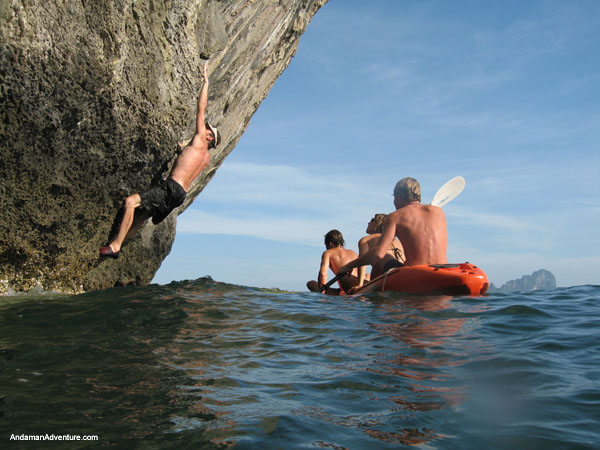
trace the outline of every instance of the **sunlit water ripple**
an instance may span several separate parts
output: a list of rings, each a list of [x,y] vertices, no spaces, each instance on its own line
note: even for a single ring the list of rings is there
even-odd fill
[[[159,286],[119,288],[76,296],[45,295],[0,297],[0,437],[2,444],[15,444],[10,435],[55,434],[99,435],[98,443],[69,442],[69,448],[107,446],[117,448],[186,448],[295,449],[300,448],[383,449],[413,446],[447,449],[568,449],[600,448],[600,286],[584,286],[510,296],[498,294],[483,298],[414,298],[393,294],[372,294],[360,298],[326,297],[311,293],[290,293],[228,285],[205,278]],[[37,448],[33,442],[20,442],[23,448]]]

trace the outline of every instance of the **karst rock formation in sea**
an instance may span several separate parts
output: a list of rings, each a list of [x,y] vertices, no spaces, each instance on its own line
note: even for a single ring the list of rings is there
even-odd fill
[[[300,37],[325,0],[93,0],[68,1],[46,0],[0,1],[0,210],[0,293],[36,289],[77,292],[150,282],[174,242],[177,216],[194,201],[238,142],[252,116],[294,54]],[[167,175],[174,162],[176,143],[191,138],[194,130],[197,99],[202,85],[202,64],[208,58],[210,86],[207,118],[218,127],[222,135],[221,145],[211,152],[211,163],[191,187],[186,202],[157,227],[148,221],[125,247],[120,258],[100,261],[97,248],[108,243],[118,225],[123,199]]]

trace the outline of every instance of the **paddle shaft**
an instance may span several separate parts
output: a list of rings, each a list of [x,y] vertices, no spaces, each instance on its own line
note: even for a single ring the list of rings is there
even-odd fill
[[[320,288],[319,292],[324,292],[336,282],[344,276],[348,274],[348,272],[342,272],[338,274],[324,285]]]

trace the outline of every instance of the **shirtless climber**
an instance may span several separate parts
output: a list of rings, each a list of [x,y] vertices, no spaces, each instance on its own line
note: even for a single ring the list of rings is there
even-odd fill
[[[184,147],[177,158],[170,176],[143,192],[134,194],[125,199],[123,216],[118,233],[112,242],[99,250],[100,256],[118,258],[121,247],[128,235],[133,224],[135,209],[141,207],[146,215],[152,217],[154,224],[158,224],[168,216],[173,209],[183,204],[190,186],[195,179],[207,166],[210,160],[209,149],[215,148],[220,143],[220,136],[218,130],[205,121],[205,115],[208,99],[208,89],[207,62],[203,68],[204,81],[198,102],[195,134],[190,143]]]

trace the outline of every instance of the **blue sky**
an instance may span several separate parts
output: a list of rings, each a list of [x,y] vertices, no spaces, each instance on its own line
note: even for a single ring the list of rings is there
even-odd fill
[[[209,275],[219,281],[259,287],[304,290],[306,280],[316,278],[325,233],[334,227],[344,233],[348,247],[357,250],[357,242],[373,214],[393,211],[392,189],[398,179],[412,175],[421,183],[424,202],[429,202],[438,188],[456,175],[466,178],[464,193],[444,207],[449,225],[449,262],[469,261],[483,268],[496,286],[544,267],[555,274],[559,286],[600,284],[600,3],[596,0],[487,2],[471,1],[377,1],[331,0],[317,14],[301,39],[297,54],[252,119],[243,138],[193,205],[179,217],[174,247],[153,280],[159,284]]]

